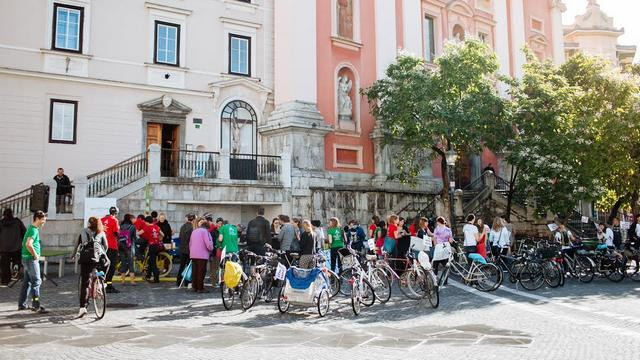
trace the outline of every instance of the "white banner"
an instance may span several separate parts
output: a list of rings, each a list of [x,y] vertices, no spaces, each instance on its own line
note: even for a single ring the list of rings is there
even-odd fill
[[[83,227],[87,226],[89,217],[96,217],[99,219],[109,214],[109,208],[115,206],[116,206],[117,198],[85,198],[84,203],[84,220]]]
[[[284,280],[286,276],[286,272],[287,270],[285,266],[281,263],[278,263],[277,270],[276,268],[275,278],[278,280]]]

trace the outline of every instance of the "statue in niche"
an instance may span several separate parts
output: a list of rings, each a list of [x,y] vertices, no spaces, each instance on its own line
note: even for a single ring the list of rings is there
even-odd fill
[[[240,148],[241,142],[240,138],[241,134],[241,128],[246,124],[237,118],[237,110],[233,110],[231,121],[232,131],[232,153],[236,154],[240,153]]]
[[[338,36],[349,39],[353,39],[353,0],[337,0],[338,32]]]
[[[456,42],[460,42],[464,41],[465,37],[465,33],[463,28],[459,25],[455,25],[453,29],[453,37]]]
[[[340,76],[338,79],[338,112],[339,120],[344,121],[344,120],[353,121],[352,102],[350,96],[350,92],[352,88],[352,81],[346,76]]]

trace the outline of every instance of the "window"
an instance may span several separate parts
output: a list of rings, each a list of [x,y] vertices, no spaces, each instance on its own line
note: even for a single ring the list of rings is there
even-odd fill
[[[51,99],[50,110],[49,143],[57,143],[76,144],[77,109],[77,101],[62,100],[56,99]]]
[[[432,63],[435,57],[435,27],[434,25],[435,19],[426,15],[424,23],[424,32],[423,30],[424,37],[424,53],[425,51],[424,57],[427,62]]]
[[[159,21],[155,21],[155,42],[154,63],[164,64],[176,66],[179,66],[180,25],[172,24]]]
[[[543,32],[543,28],[544,26],[542,21],[534,18],[531,18],[531,29],[534,31],[539,32]]]
[[[64,5],[55,3],[54,6],[52,40],[52,49],[57,50],[81,53],[82,49],[83,21],[83,8],[68,5]]]
[[[221,122],[221,148],[228,150],[232,154],[257,154],[257,115],[254,109],[246,102],[239,100],[234,100],[225,105],[222,111]]]
[[[354,0],[337,0],[336,2],[337,10],[336,8],[337,20],[337,34],[339,37],[351,40],[354,40]]]
[[[245,36],[230,34],[229,37],[229,73],[238,75],[251,76],[251,66],[250,59],[251,55],[250,51],[251,45],[251,38]]]

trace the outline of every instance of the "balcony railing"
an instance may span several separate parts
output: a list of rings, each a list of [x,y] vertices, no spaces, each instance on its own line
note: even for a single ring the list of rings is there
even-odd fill
[[[167,177],[175,177],[189,179],[214,179],[218,178],[220,169],[220,156],[218,152],[213,152],[186,150],[167,149],[161,149],[161,175]]]
[[[8,208],[12,210],[14,217],[23,218],[38,210],[47,211],[48,209],[48,205],[49,187],[41,183],[30,186],[29,188],[12,195],[0,200],[0,211],[3,211]]]
[[[244,154],[230,154],[230,178],[233,180],[258,180],[263,182],[276,183],[280,182],[280,177],[282,170],[281,158],[279,156]]]
[[[87,197],[101,197],[110,193],[142,178],[147,175],[148,161],[148,152],[145,151],[106,169],[87,176]]]

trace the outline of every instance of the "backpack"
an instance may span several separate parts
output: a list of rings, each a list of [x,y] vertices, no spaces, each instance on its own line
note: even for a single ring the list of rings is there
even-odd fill
[[[117,235],[118,237],[118,250],[121,251],[126,251],[130,249],[132,244],[130,226],[126,226],[128,227],[121,227]]]

